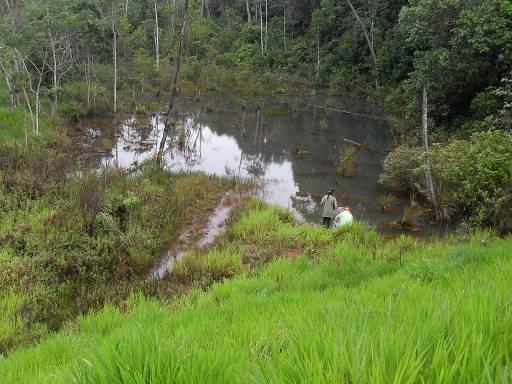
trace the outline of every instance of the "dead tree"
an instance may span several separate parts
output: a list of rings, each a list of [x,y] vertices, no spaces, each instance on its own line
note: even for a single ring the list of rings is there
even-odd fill
[[[169,133],[172,126],[172,114],[174,107],[175,98],[177,97],[177,84],[179,79],[179,75],[184,53],[184,42],[185,38],[187,21],[188,17],[188,0],[184,0],[184,9],[182,27],[180,33],[179,45],[177,61],[169,104],[166,118],[164,127],[163,136],[159,146],[159,150],[157,156],[157,168],[162,170],[163,166],[163,156],[167,137]]]
[[[160,34],[159,28],[159,24],[158,5],[157,0],[154,1],[155,21],[155,39],[156,59],[156,65],[157,71],[159,70],[160,56],[160,39],[159,32]]]
[[[360,25],[362,29],[369,49],[371,54],[374,66],[375,85],[378,86],[377,73],[377,59],[372,42],[370,38],[366,28],[358,13],[353,5],[350,0],[346,0],[346,1],[352,12],[357,21]]]
[[[432,162],[429,153],[428,125],[428,98],[426,86],[423,86],[422,95],[422,135],[424,150],[426,166],[426,174],[427,194],[428,198],[433,205],[436,213],[436,219],[439,220],[440,218],[436,197],[432,173]]]
[[[2,72],[9,92],[10,98],[10,107],[13,112],[17,107],[18,104],[17,101],[16,89],[12,79],[13,75],[15,71],[13,67],[15,64],[15,60],[5,59],[0,56],[0,69]]]
[[[249,4],[249,0],[246,0],[247,19],[247,22],[250,24],[252,21],[252,17]]]
[[[118,75],[117,70],[117,34],[115,26],[115,11],[114,4],[112,1],[112,21],[111,25],[113,36],[113,47],[114,75],[113,98],[113,109],[115,115],[117,112],[117,79]]]
[[[263,27],[263,23],[262,4],[262,0],[259,0],[259,6],[260,24],[260,38],[261,48],[262,56],[264,53],[264,40]]]

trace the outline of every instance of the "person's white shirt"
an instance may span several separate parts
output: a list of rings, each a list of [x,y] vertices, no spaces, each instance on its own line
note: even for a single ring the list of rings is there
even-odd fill
[[[334,222],[334,228],[339,228],[343,226],[350,225],[353,223],[353,216],[349,209],[344,208],[346,209],[343,210],[335,217]]]

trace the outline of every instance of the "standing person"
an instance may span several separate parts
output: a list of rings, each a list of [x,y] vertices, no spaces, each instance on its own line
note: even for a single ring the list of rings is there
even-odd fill
[[[335,215],[337,204],[336,198],[333,196],[334,190],[331,189],[322,199],[320,205],[321,205],[321,209],[323,220],[323,224],[325,228],[329,228],[331,224],[331,220]]]
[[[353,222],[353,216],[351,212],[351,208],[349,207],[346,207],[342,208],[339,214],[335,217],[334,222],[334,228],[339,228],[344,226],[351,225]]]

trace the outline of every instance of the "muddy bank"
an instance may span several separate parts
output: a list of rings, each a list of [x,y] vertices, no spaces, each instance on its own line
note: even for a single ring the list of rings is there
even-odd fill
[[[160,263],[149,272],[148,280],[160,280],[173,271],[175,264],[184,258],[187,253],[207,248],[214,243],[216,239],[225,234],[228,228],[228,222],[234,210],[247,195],[246,193],[232,191],[225,194],[221,201],[211,214],[205,212],[204,217],[196,217],[194,224],[187,228],[180,236],[174,247],[168,251]]]

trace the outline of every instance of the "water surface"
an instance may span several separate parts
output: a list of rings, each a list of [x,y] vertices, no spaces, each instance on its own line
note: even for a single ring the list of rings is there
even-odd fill
[[[200,171],[221,176],[250,177],[260,182],[259,196],[268,202],[293,209],[299,217],[311,222],[319,223],[319,201],[328,189],[334,188],[339,205],[350,205],[355,217],[363,220],[385,232],[397,232],[387,224],[400,218],[406,202],[401,201],[391,213],[381,213],[377,198],[389,193],[378,181],[384,157],[393,147],[393,140],[385,122],[379,118],[379,112],[366,103],[347,98],[315,96],[282,96],[258,100],[252,99],[241,100],[237,105],[223,105],[222,100],[215,100],[206,106],[187,100],[177,107],[175,128],[168,139],[165,158],[167,166],[174,171]],[[109,165],[126,168],[133,167],[154,156],[162,136],[165,117],[160,111],[166,109],[158,105],[150,116],[130,116],[116,119],[109,116],[99,116],[82,122],[75,134],[82,151],[81,160],[93,166]],[[336,174],[338,155],[353,143],[359,143],[353,177],[341,177]],[[424,232],[439,231],[439,227],[427,226]]]

